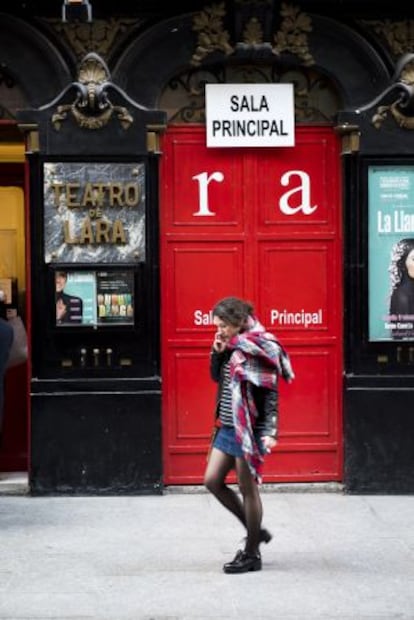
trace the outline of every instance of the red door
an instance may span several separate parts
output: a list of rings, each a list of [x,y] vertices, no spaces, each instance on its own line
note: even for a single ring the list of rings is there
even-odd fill
[[[214,331],[210,310],[220,297],[235,295],[249,299],[266,327],[281,339],[290,353],[296,376],[291,386],[280,382],[279,442],[272,455],[267,458],[264,482],[340,480],[342,475],[342,243],[339,171],[340,156],[337,137],[330,127],[298,127],[295,148],[259,149],[206,148],[204,127],[171,127],[164,136],[161,178],[161,299],[164,483],[169,484],[201,484],[212,423],[216,387],[209,378],[209,352]]]

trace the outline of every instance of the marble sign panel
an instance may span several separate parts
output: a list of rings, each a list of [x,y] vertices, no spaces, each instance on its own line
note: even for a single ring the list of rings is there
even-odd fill
[[[145,261],[145,165],[141,163],[102,163],[46,162],[44,166],[44,259],[46,263],[133,263]]]

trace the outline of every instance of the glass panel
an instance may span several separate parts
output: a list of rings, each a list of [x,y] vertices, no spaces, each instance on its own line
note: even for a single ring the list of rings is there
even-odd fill
[[[368,175],[368,212],[369,236],[368,241],[369,263],[369,341],[414,340],[414,166],[369,166]]]
[[[98,325],[129,324],[134,324],[134,280],[132,271],[112,272],[100,271],[96,273],[97,297],[98,319],[97,321]]]
[[[133,270],[123,271],[57,271],[55,273],[56,326],[77,326],[134,325],[134,274]]]

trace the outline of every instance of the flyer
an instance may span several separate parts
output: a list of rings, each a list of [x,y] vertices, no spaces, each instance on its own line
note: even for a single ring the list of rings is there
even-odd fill
[[[100,271],[96,273],[97,293],[97,307],[98,325],[113,324],[134,324],[134,279],[132,271],[114,272]]]

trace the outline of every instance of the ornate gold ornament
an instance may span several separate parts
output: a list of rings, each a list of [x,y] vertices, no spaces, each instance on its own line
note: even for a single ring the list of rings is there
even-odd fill
[[[96,53],[88,53],[80,64],[78,80],[69,85],[59,97],[45,107],[50,107],[71,90],[76,90],[76,99],[70,104],[58,105],[56,111],[52,117],[52,123],[56,130],[60,130],[62,122],[66,120],[69,113],[73,116],[79,126],[86,129],[95,130],[106,126],[115,113],[123,128],[127,129],[133,122],[133,118],[126,108],[122,106],[113,105],[109,99],[108,94],[109,89],[121,94],[124,98],[129,99],[123,91],[110,81],[110,73],[104,61]]]
[[[99,19],[94,19],[92,23],[77,22],[79,21],[63,23],[59,20],[46,20],[58,34],[62,38],[67,41],[70,47],[79,59],[83,58],[86,54],[93,50],[102,58],[107,59],[115,47],[121,44],[123,37],[128,35],[132,29],[141,24],[140,20],[130,18],[124,18],[120,19],[112,17],[107,20]]]
[[[401,128],[408,129],[414,129],[414,118],[405,116],[398,108],[398,104],[397,102],[387,106],[379,106],[376,113],[372,119],[372,123],[376,129],[379,129],[385,120],[390,112],[396,122]]]
[[[378,130],[390,114],[399,127],[410,130],[414,128],[414,54],[405,54],[397,64],[392,84],[373,101],[358,110],[358,113],[366,112],[377,106],[376,111],[372,117],[371,121],[375,128]]]
[[[192,58],[192,64],[197,66],[201,64],[202,60],[212,52],[218,51],[228,55],[234,53],[234,47],[229,44],[230,36],[224,29],[223,19],[226,13],[224,3],[208,6],[202,11],[195,15],[193,22],[193,30],[198,33],[198,42],[196,50]]]
[[[260,12],[250,17],[243,25],[243,29],[240,33],[240,39],[233,46],[229,32],[224,28],[224,19],[226,15],[226,10],[224,2],[207,7],[195,15],[193,21],[193,30],[198,33],[197,46],[191,61],[192,65],[199,66],[207,56],[215,52],[227,55],[235,54],[239,50],[262,48],[270,51],[270,53],[278,57],[284,53],[289,53],[300,58],[304,66],[310,66],[314,64],[314,60],[309,50],[308,39],[308,33],[312,31],[312,25],[311,18],[297,7],[282,2],[280,14],[282,19],[279,30],[273,35],[273,42],[264,40],[265,25],[259,16]],[[243,4],[260,5],[266,5],[265,0],[261,2],[246,2]]]
[[[279,31],[274,36],[274,42],[273,53],[279,56],[284,52],[290,53],[300,58],[305,66],[310,66],[314,64],[314,60],[309,50],[307,34],[312,31],[312,25],[311,18],[306,14],[300,11],[300,9],[292,5],[282,4],[281,12],[282,20]]]
[[[394,58],[398,58],[412,50],[414,46],[414,20],[405,20],[397,21],[389,19],[383,20],[363,20],[362,23],[372,30],[382,38],[385,40]]]
[[[243,41],[249,46],[259,45],[259,44],[263,43],[263,29],[261,23],[257,17],[252,17],[248,22],[245,27],[243,35]]]

